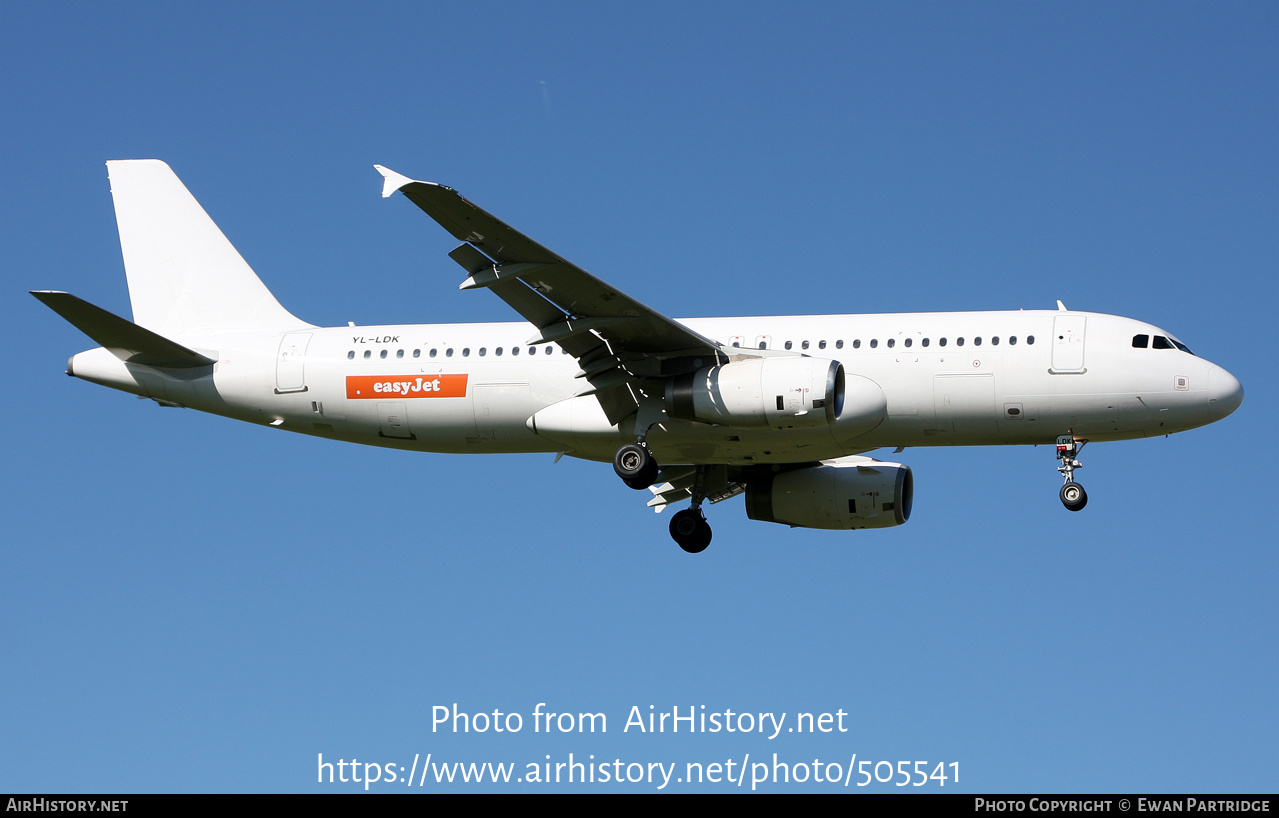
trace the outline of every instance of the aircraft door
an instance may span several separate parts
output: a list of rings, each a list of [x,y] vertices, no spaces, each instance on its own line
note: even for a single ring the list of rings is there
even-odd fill
[[[479,440],[510,440],[517,437],[523,437],[527,432],[526,421],[533,412],[530,386],[526,383],[476,383],[473,392],[473,405],[476,430]]]
[[[938,374],[934,379],[934,406],[938,425],[945,430],[952,431],[958,435],[994,435],[997,431],[998,409],[995,402],[995,387],[993,374],[985,373],[963,374]]]
[[[1078,373],[1084,372],[1084,348],[1086,315],[1064,314],[1054,317],[1054,333],[1051,372],[1055,374]]]
[[[380,425],[380,436],[391,438],[413,439],[414,437],[410,429],[405,404],[401,402],[379,402],[377,406]]]
[[[304,369],[305,355],[312,333],[307,332],[287,333],[280,343],[277,359],[276,386],[275,391],[279,394],[306,391]]]

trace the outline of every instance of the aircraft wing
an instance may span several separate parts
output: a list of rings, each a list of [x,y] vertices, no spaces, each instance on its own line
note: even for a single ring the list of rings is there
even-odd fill
[[[529,344],[555,342],[577,358],[582,368],[578,377],[586,381],[578,395],[596,394],[611,422],[616,423],[635,410],[642,379],[663,377],[690,369],[695,360],[699,367],[728,359],[720,345],[621,292],[484,211],[447,186],[413,180],[379,165],[374,166],[385,178],[383,197],[400,191],[463,244],[449,254],[469,273],[461,289],[489,288],[538,329]]]

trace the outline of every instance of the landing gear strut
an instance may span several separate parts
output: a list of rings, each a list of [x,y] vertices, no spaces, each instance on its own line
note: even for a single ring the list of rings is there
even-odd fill
[[[641,442],[623,445],[616,452],[613,463],[615,472],[629,488],[639,490],[646,489],[654,483],[659,471],[659,465],[645,445]]]
[[[682,549],[689,553],[699,553],[707,548],[712,538],[712,532],[700,507],[705,497],[707,477],[707,466],[697,466],[693,484],[690,489],[692,504],[690,508],[679,511],[673,516],[669,528],[671,536]]]
[[[1088,440],[1076,440],[1073,433],[1059,436],[1057,440],[1057,458],[1062,461],[1057,470],[1063,475],[1065,483],[1060,491],[1059,496],[1065,508],[1071,511],[1083,510],[1087,502],[1087,495],[1083,487],[1072,478],[1075,469],[1082,468],[1082,463],[1075,457]]]

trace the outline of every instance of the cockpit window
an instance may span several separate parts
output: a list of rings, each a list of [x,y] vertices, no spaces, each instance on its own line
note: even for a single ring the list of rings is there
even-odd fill
[[[1176,349],[1191,355],[1195,354],[1187,346],[1173,338],[1159,335],[1151,336],[1144,334],[1138,334],[1133,337],[1132,348],[1147,348],[1149,343],[1149,348],[1160,350]]]

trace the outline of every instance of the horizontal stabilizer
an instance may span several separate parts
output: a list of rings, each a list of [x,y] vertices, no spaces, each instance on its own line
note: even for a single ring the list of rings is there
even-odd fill
[[[30,291],[34,296],[122,361],[156,367],[189,368],[212,365],[215,361],[209,358],[68,293],[56,291]]]

